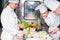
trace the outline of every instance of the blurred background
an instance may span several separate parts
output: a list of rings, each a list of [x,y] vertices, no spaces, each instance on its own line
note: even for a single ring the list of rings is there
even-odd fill
[[[0,0],[0,16],[2,11],[2,0]],[[1,34],[1,28],[2,28],[2,25],[1,25],[1,20],[0,20],[0,34]],[[0,18],[1,19],[1,18]]]

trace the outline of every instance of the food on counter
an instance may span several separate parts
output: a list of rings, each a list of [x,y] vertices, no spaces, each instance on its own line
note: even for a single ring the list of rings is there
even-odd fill
[[[18,18],[18,24],[23,24],[25,28],[28,28],[29,26],[28,22],[24,21],[20,21]]]
[[[27,33],[29,36],[30,32],[30,27],[29,27],[26,29],[28,33]]]
[[[32,22],[30,22],[29,25],[31,27],[37,27],[38,25],[38,23]]]
[[[34,31],[36,32],[29,32],[32,33],[28,36],[32,37],[31,36],[34,38],[38,38],[38,40],[52,40],[52,39],[46,31],[42,31],[38,32]]]
[[[37,40],[51,40],[52,39],[46,31],[38,31],[40,32],[32,31],[30,30],[30,26],[33,27],[31,26],[35,27],[39,25],[36,23],[29,22],[31,23],[29,23],[25,21],[22,21],[22,22],[18,20],[18,24],[23,24],[28,34],[28,37],[37,38],[39,39]]]
[[[24,21],[20,21],[18,18],[18,24],[20,24],[24,25],[24,27],[27,31],[29,35],[30,33],[30,28],[28,22]],[[21,27],[20,29],[22,30]]]
[[[23,24],[25,28],[28,28],[29,26],[28,22],[24,21],[22,21],[22,25]]]

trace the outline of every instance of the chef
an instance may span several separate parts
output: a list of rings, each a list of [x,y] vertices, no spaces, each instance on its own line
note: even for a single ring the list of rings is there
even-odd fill
[[[9,3],[6,8],[3,9],[1,16],[1,22],[3,27],[2,30],[1,36],[1,40],[18,40],[15,38],[17,34],[23,34],[23,31],[19,31],[20,26],[22,29],[23,27],[23,25],[19,25],[19,27],[17,23],[18,23],[17,18],[18,20],[16,13],[14,11],[18,6],[19,0],[10,0],[8,1]]]
[[[59,20],[60,20],[60,2],[56,0],[44,0],[44,4],[53,12],[57,15],[59,16]],[[60,29],[60,21],[58,21],[56,22],[59,22],[59,25],[57,29],[54,30],[57,30],[59,27]],[[55,32],[56,32],[57,31],[55,31]],[[60,36],[60,35],[59,34],[59,36]]]
[[[60,18],[59,20],[60,16],[55,14],[53,11],[49,11],[47,10],[47,6],[43,3],[40,4],[40,5],[35,8],[35,10],[38,10],[39,8],[41,15],[45,21],[46,23],[49,27],[49,32],[53,39],[55,40],[59,40],[60,35],[59,37],[60,34],[60,31],[58,27],[60,24]]]

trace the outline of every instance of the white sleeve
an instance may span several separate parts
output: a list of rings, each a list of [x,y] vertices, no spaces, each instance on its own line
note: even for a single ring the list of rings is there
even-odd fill
[[[3,12],[3,14],[1,16],[1,22],[3,27],[3,31],[4,29],[5,31],[10,33],[14,35],[16,35],[18,31],[18,29],[14,27],[16,27],[17,26],[14,21],[13,21],[11,16],[10,15],[9,16],[7,12]]]
[[[59,2],[56,0],[44,0],[44,3],[50,10],[55,11],[56,9],[60,4],[60,2]]]

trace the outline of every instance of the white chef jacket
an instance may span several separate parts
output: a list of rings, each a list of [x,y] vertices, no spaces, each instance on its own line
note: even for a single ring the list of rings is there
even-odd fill
[[[59,17],[60,19],[60,16],[55,14],[56,13],[50,12],[49,11],[47,18],[44,19],[48,26],[50,26],[49,31],[58,27],[60,23],[59,21],[60,21]]]
[[[49,30],[49,32],[54,29],[58,27],[60,23],[59,21],[60,21],[60,20],[59,20],[60,16],[59,16],[52,12],[49,12],[48,16],[47,17],[46,19],[45,17],[45,22],[46,22],[49,27],[50,25]],[[55,40],[59,39],[60,35],[60,31],[57,31],[56,33],[52,35],[53,34],[50,34],[54,39]]]
[[[60,16],[55,14],[55,12],[54,14],[52,10],[50,13],[49,11],[47,18],[43,19],[46,21],[47,25],[51,27],[51,28],[54,27],[52,28],[57,28],[59,26],[60,22]],[[47,9],[47,7],[44,3],[40,3],[42,4],[38,6],[34,9],[37,10],[39,9],[40,11],[40,13],[44,13]],[[44,4],[44,5],[43,6],[43,4]]]
[[[56,0],[44,0],[44,4],[51,10],[52,10],[53,13],[56,9],[56,7],[57,9],[60,4],[60,2]],[[60,15],[55,16],[58,17]],[[60,16],[59,19],[60,21]],[[60,22],[59,20],[58,22]]]
[[[14,37],[17,33],[19,29],[17,26],[17,17],[13,9],[8,6],[4,9],[3,10],[1,16],[1,21],[3,28],[2,29],[1,40],[15,40],[13,39]]]
[[[46,0],[44,1],[45,6],[43,5],[42,6],[44,6],[44,7],[42,7],[40,5],[38,6],[39,8],[36,9],[40,9],[41,13],[44,12],[47,8],[45,8],[45,6],[51,9],[52,11],[48,13],[48,15],[47,18],[44,19],[48,26],[49,26],[49,32],[53,29],[57,28],[59,25],[60,24],[60,16],[55,14],[55,13],[52,12],[59,6],[59,2],[58,2],[55,0],[52,1],[52,0]],[[59,38],[60,37],[59,35],[60,35],[60,31],[57,31],[56,34],[52,35],[54,38]],[[54,5],[54,4],[51,3],[56,3],[57,2],[57,4]],[[44,10],[44,11],[42,11],[42,10]],[[41,9],[43,9],[41,10]],[[54,1],[54,2],[53,1]],[[41,7],[41,8],[40,7]]]

